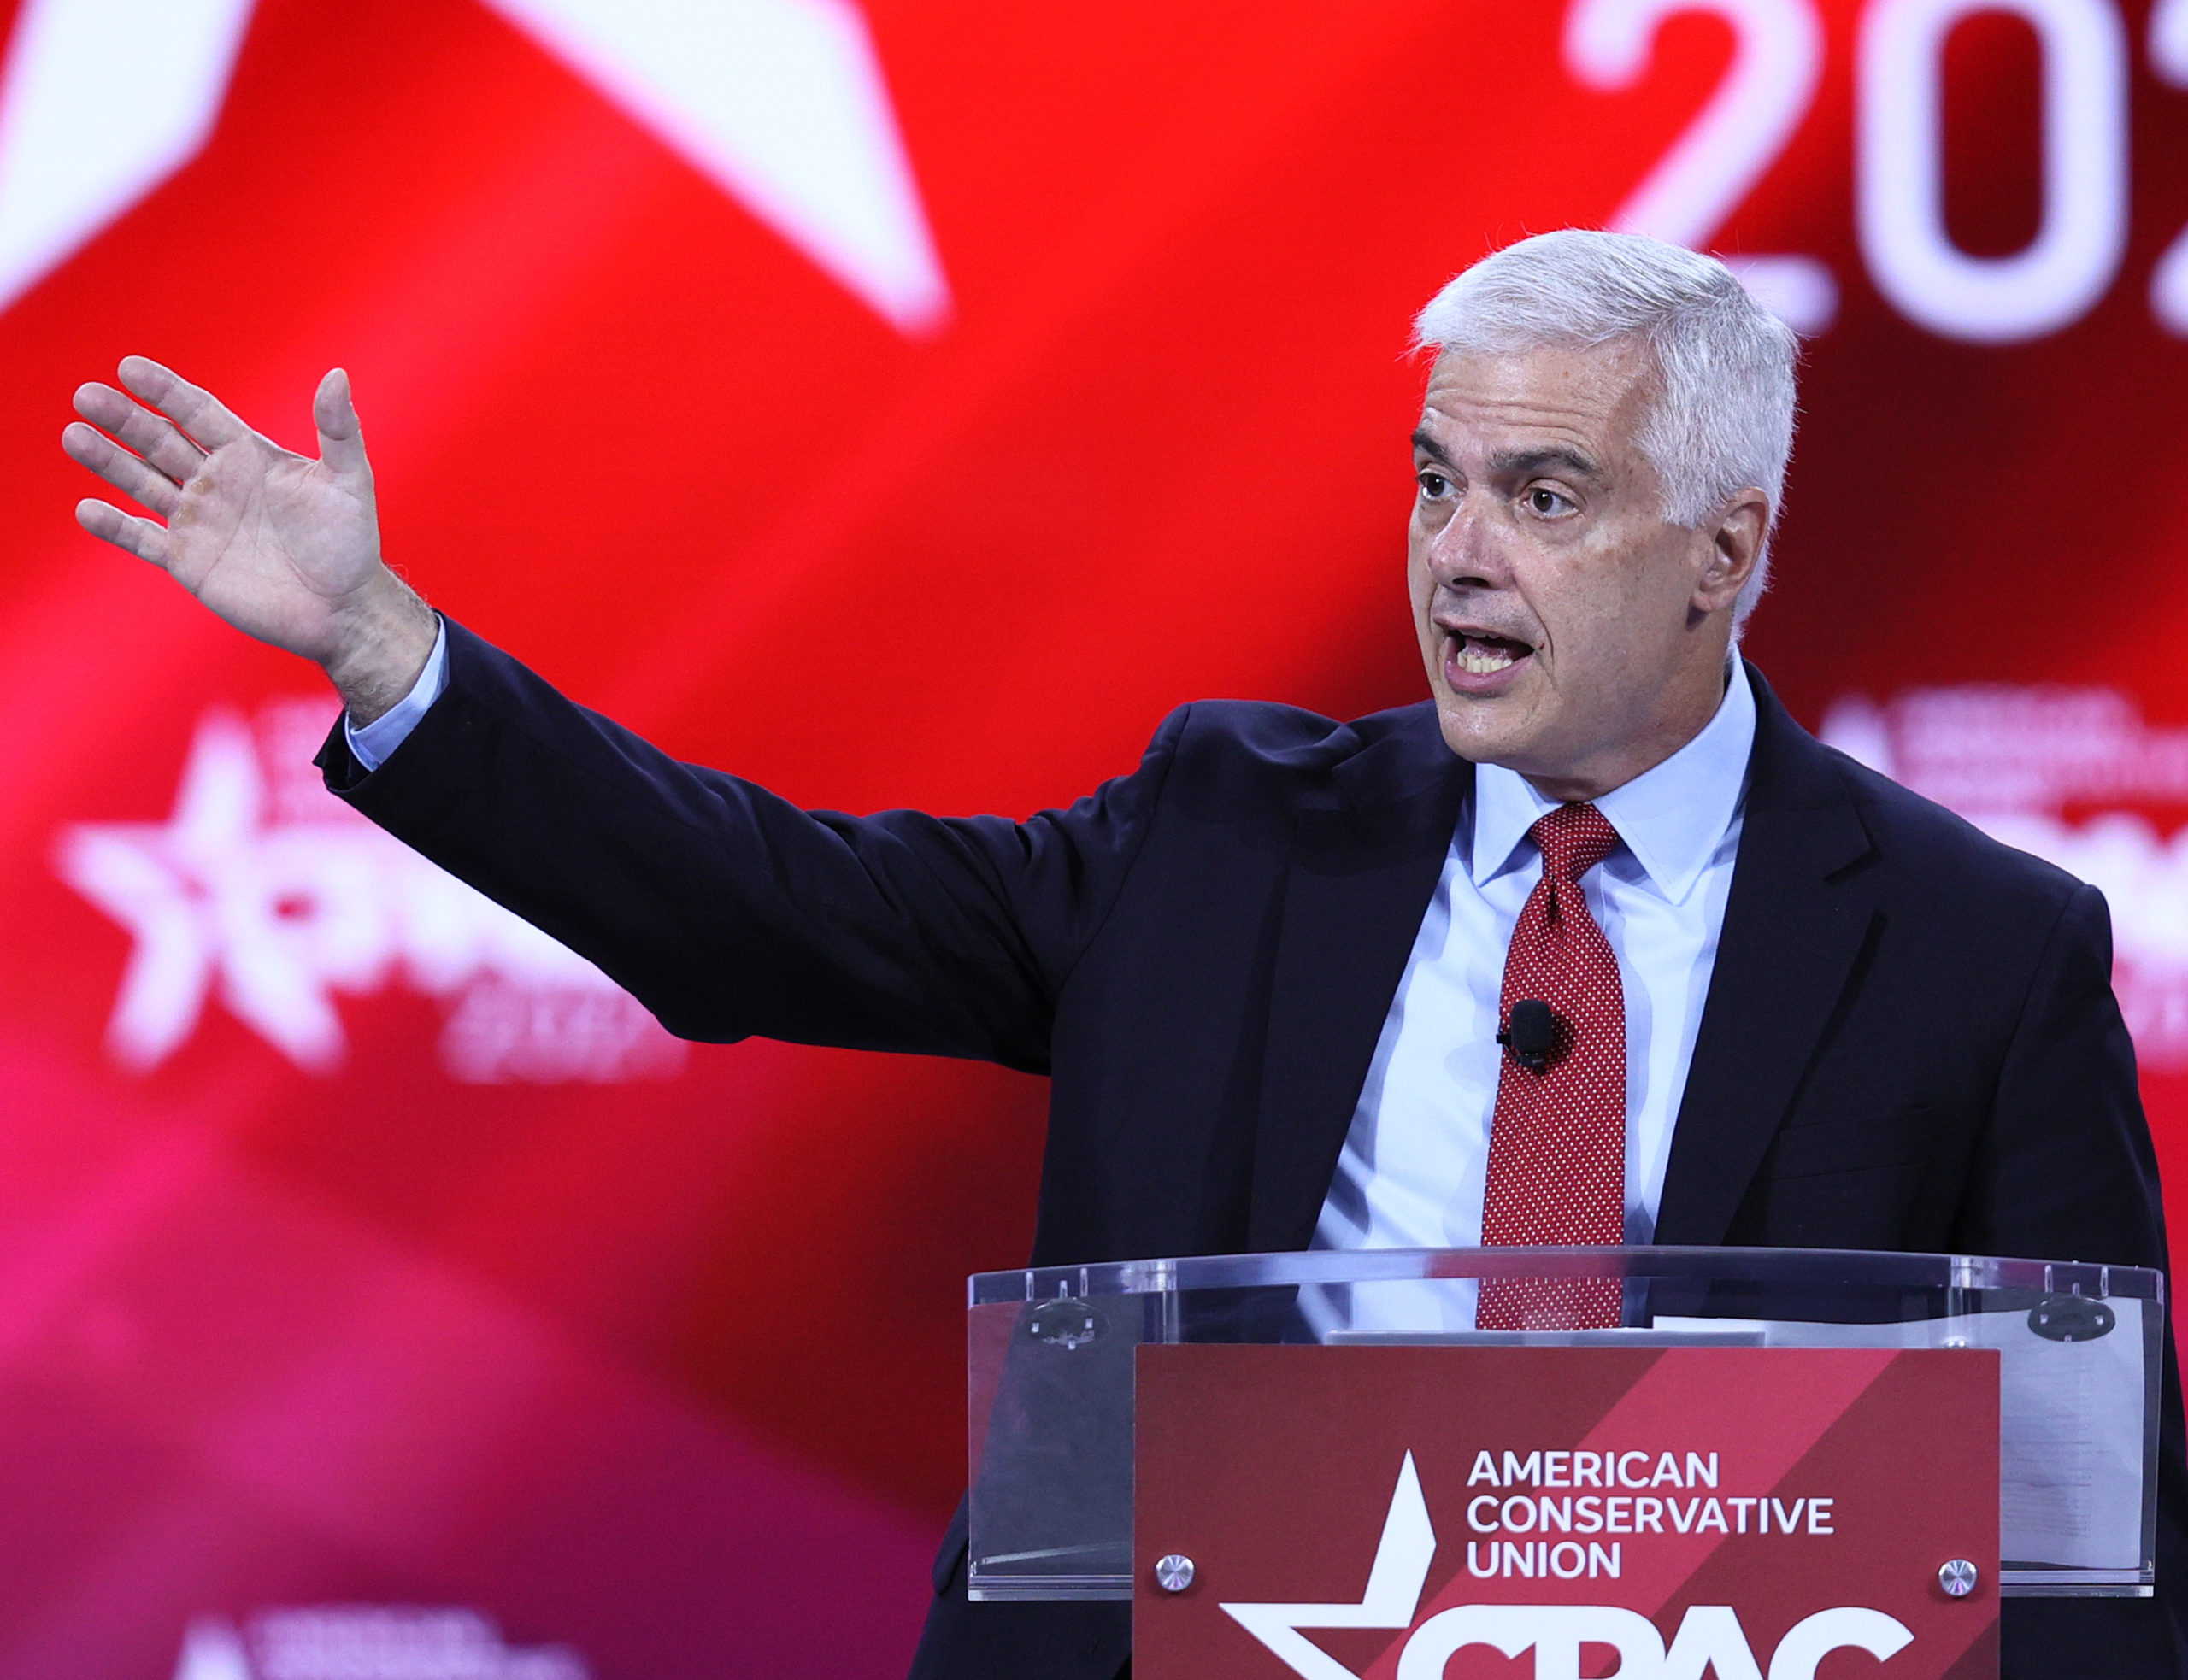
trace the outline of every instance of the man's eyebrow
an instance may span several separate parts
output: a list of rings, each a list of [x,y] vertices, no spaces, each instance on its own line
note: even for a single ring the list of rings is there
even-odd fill
[[[1494,476],[1529,477],[1547,468],[1558,467],[1576,477],[1599,480],[1603,475],[1597,465],[1582,452],[1568,446],[1555,445],[1539,449],[1493,453],[1487,465]]]
[[[1456,467],[1449,455],[1424,428],[1413,432],[1411,442],[1414,449],[1447,467]]]

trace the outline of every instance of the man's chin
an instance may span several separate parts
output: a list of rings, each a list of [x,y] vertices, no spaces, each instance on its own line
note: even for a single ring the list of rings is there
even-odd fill
[[[1456,755],[1472,762],[1503,764],[1530,760],[1537,731],[1527,726],[1532,720],[1510,696],[1484,699],[1441,693],[1435,696],[1440,730],[1446,744]]]

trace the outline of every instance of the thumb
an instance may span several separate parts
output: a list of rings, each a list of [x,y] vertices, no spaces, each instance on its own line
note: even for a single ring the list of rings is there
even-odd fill
[[[343,476],[367,476],[370,472],[362,438],[362,429],[353,402],[350,380],[345,370],[338,368],[328,372],[321,382],[314,398],[314,419],[319,436],[321,461],[329,468]]]

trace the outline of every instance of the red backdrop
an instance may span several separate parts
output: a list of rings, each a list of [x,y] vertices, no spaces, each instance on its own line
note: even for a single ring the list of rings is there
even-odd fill
[[[1813,331],[1779,577],[1749,645],[1801,718],[2107,889],[2160,1149],[2188,1185],[2188,694],[2173,644],[2188,621],[2188,4],[1969,0],[1605,0],[974,6],[944,0],[750,0],[716,9],[583,1],[32,0],[10,9],[0,96],[0,1677],[312,1675],[330,1650],[459,1650],[532,1676],[891,1672],[909,1656],[932,1542],[962,1482],[962,1276],[1019,1262],[1028,1241],[1044,1088],[993,1070],[752,1044],[679,1050],[581,964],[521,933],[331,808],[303,762],[333,709],[313,672],[226,631],[154,572],[82,537],[69,512],[89,483],[56,449],[71,389],[135,350],[161,356],[299,447],[319,373],[352,370],[381,487],[388,551],[437,604],[655,740],[819,805],[1029,812],[1126,768],[1170,707],[1206,695],[1262,696],[1348,714],[1420,695],[1400,575],[1419,367],[1402,356],[1409,314],[1456,268],[1524,232],[1616,220],[1744,254]]]

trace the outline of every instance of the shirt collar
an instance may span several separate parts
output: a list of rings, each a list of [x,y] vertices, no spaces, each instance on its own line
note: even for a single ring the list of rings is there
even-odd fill
[[[1594,802],[1653,884],[1673,903],[1684,902],[1726,833],[1740,805],[1756,727],[1756,703],[1744,669],[1736,664],[1721,704],[1703,730],[1671,756]],[[1512,865],[1513,855],[1533,824],[1557,805],[1515,772],[1497,765],[1482,764],[1476,769],[1469,874],[1479,887]]]

